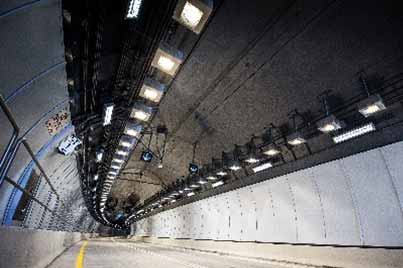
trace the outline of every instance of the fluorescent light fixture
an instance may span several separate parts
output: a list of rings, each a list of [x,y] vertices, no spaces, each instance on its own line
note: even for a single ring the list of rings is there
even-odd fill
[[[190,189],[187,185],[184,189],[184,191],[190,191],[191,189],[191,187]]]
[[[164,93],[166,89],[166,86],[156,81],[149,78],[146,78],[142,87],[140,91],[139,96],[150,101],[155,103],[159,103],[161,100]]]
[[[117,175],[118,172],[113,170],[111,170],[107,173],[110,175]]]
[[[126,147],[128,148],[133,146],[135,143],[136,139],[126,135],[123,135],[120,140],[119,145],[119,146]]]
[[[224,184],[224,182],[222,181],[216,181],[218,182],[212,183],[212,187],[215,188]]]
[[[190,187],[193,188],[199,188],[200,186],[196,184],[191,184]]]
[[[305,143],[306,143],[306,141],[303,137],[299,132],[296,132],[294,133],[288,137],[287,142],[289,144],[293,146],[297,146],[302,144]]]
[[[94,181],[97,181],[99,177],[98,173],[97,175],[96,173],[93,178]]]
[[[150,120],[152,115],[152,108],[143,104],[137,103],[133,106],[130,116],[132,118],[137,119],[137,120],[146,122]]]
[[[176,202],[176,199],[174,199],[169,202],[174,203]]]
[[[237,171],[238,170],[242,168],[240,166],[236,164],[232,164],[229,168],[230,169],[233,171]]]
[[[330,115],[325,118],[322,119],[317,122],[317,126],[318,130],[324,133],[328,133],[331,132],[338,130],[344,127],[344,123],[336,118],[334,115]]]
[[[210,175],[205,178],[208,180],[214,181],[212,180],[217,180],[217,177],[215,176]]]
[[[116,153],[118,155],[125,156],[129,154],[129,152],[127,151],[121,150],[117,150]]]
[[[181,194],[185,193],[184,192],[184,190],[179,190],[178,192]]]
[[[142,2],[142,0],[130,0],[126,17],[128,19],[138,18],[138,17],[140,10]]]
[[[228,173],[222,170],[218,171],[216,174],[219,176],[226,176]]]
[[[268,156],[274,156],[279,154],[280,152],[281,154],[281,149],[278,145],[274,144],[272,144],[268,146],[268,148],[263,151],[263,155],[264,154]]]
[[[193,192],[189,192],[187,195],[188,197],[193,196],[196,194]]]
[[[114,107],[114,105],[113,103],[109,103],[104,105],[104,113],[103,118],[104,118],[103,122],[103,126],[110,125],[111,123],[112,116]]]
[[[144,210],[142,209],[136,212],[138,213],[135,214],[140,214],[144,212]]]
[[[249,163],[250,164],[258,163],[260,160],[254,157],[250,157],[246,159],[245,158],[245,162]]]
[[[369,123],[369,124],[364,125],[354,129],[348,131],[344,133],[333,137],[333,141],[336,143],[340,143],[354,138],[365,134],[376,130],[375,126],[373,123]]]
[[[125,128],[124,133],[129,136],[134,137],[139,137],[143,128],[140,124],[137,124],[133,122],[127,122]]]
[[[174,76],[179,68],[184,59],[183,54],[181,51],[172,48],[167,46],[168,45],[160,45],[155,55],[151,65],[156,68],[165,73],[171,76]]]
[[[201,185],[205,184],[208,182],[206,180],[202,179],[201,179],[197,182]]]
[[[213,0],[179,0],[176,8],[174,14],[173,18],[184,26],[197,34],[199,34],[203,28],[207,21],[212,11],[213,7]]]
[[[364,117],[368,117],[372,115],[381,111],[386,110],[386,107],[382,99],[379,94],[375,94],[377,95],[372,95],[366,99],[361,102],[358,106],[359,111]]]
[[[123,166],[116,164],[112,164],[110,167],[114,169],[119,169]]]
[[[267,169],[272,167],[272,164],[270,162],[266,162],[268,163],[265,163],[261,165],[257,166],[253,168],[252,169],[254,173],[256,173]]]

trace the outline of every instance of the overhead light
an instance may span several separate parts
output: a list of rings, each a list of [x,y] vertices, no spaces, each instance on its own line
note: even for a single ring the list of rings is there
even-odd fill
[[[140,91],[139,96],[143,98],[156,103],[160,102],[165,91],[166,87],[166,86],[154,80],[147,78],[146,78],[142,87]]]
[[[114,107],[114,105],[113,103],[109,103],[104,105],[104,111],[103,118],[104,118],[103,122],[103,126],[110,125],[111,123],[112,116]]]
[[[129,136],[136,137],[136,138],[139,137],[141,132],[143,128],[140,124],[137,124],[133,122],[127,122],[125,128],[124,133]]]
[[[289,144],[293,146],[297,146],[302,144],[307,142],[306,141],[304,138],[299,132],[296,132],[294,133],[288,137],[287,142]]]
[[[191,184],[190,187],[193,188],[199,188],[200,186],[196,184]]]
[[[164,168],[163,167],[163,164],[161,163],[159,163],[157,167],[160,169]]]
[[[231,171],[236,171],[242,168],[237,164],[231,164],[233,165],[229,166],[229,169],[233,170]]]
[[[365,134],[376,130],[375,126],[373,123],[369,123],[369,124],[364,125],[354,129],[348,131],[344,133],[333,137],[333,141],[336,143],[340,143],[354,138]]]
[[[115,158],[112,160],[112,164],[113,162],[120,163],[124,163],[124,159],[119,158]]]
[[[198,182],[200,185],[203,185],[207,183],[207,181],[201,178]]]
[[[119,169],[123,166],[116,164],[112,164],[110,167],[114,169]]]
[[[150,120],[152,115],[152,108],[148,106],[138,103],[136,103],[133,107],[130,116],[132,118],[138,119],[137,120],[146,122]]]
[[[222,170],[218,171],[216,174],[219,176],[226,176],[228,173]]]
[[[386,110],[386,107],[380,95],[379,94],[375,94],[360,102],[358,106],[359,111],[364,117],[368,117],[372,115],[381,111]]]
[[[187,195],[188,197],[193,196],[196,194],[193,192],[189,192]]]
[[[93,178],[94,181],[97,181],[99,177],[98,173],[97,175],[96,173]]]
[[[117,149],[116,154],[119,155],[125,156],[129,154],[129,152],[127,151],[122,150],[118,150]]]
[[[208,180],[217,180],[217,177],[215,176],[210,175],[205,178]]]
[[[317,126],[319,131],[326,133],[332,132],[340,129],[344,127],[344,123],[336,118],[334,115],[331,115],[324,118],[317,122]]]
[[[142,2],[142,0],[130,0],[126,17],[128,19],[138,18],[138,17],[140,10]]]
[[[104,151],[103,149],[99,149],[98,151],[97,149],[96,156],[96,162],[101,162],[103,157]]]
[[[176,202],[176,199],[174,199],[169,202],[174,203]]]
[[[181,194],[185,193],[184,192],[184,190],[179,190],[178,192]]]
[[[197,34],[199,34],[203,28],[207,21],[212,11],[213,7],[213,0],[179,0],[173,16],[174,19],[189,29]]]
[[[263,153],[264,154],[268,156],[274,156],[279,154],[280,152],[281,154],[281,149],[278,145],[274,144],[270,144],[267,149],[264,150]]]
[[[169,75],[174,76],[179,68],[180,65],[183,61],[183,53],[180,51],[172,48],[165,45],[160,45],[155,55],[151,65],[156,68],[163,72],[168,74]]]
[[[187,186],[185,186],[184,191],[190,191],[192,189]]]
[[[135,144],[136,139],[132,137],[125,135],[123,135],[120,140],[119,142],[119,146],[126,147],[128,148],[131,147]]]
[[[272,167],[272,164],[270,162],[266,162],[268,163],[265,163],[261,165],[257,166],[253,168],[252,169],[254,173],[256,173],[267,169]]]
[[[108,174],[113,175],[117,175],[118,172],[113,170],[110,170],[108,173]]]
[[[244,160],[246,162],[250,164],[258,163],[260,160],[252,156]]]
[[[224,184],[224,182],[222,181],[216,181],[218,182],[212,183],[212,187],[215,188]]]

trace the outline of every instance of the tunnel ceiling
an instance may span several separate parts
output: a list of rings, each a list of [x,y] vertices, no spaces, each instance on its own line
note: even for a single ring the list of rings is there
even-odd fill
[[[323,91],[331,91],[329,99],[330,110],[334,111],[354,99],[366,97],[361,77],[365,77],[369,90],[376,90],[389,84],[400,75],[403,66],[402,55],[403,38],[401,34],[402,17],[391,3],[381,3],[374,1],[237,1],[215,0],[212,15],[200,35],[191,32],[170,18],[176,1],[167,1],[163,9],[158,1],[144,1],[144,15],[135,22],[124,19],[128,2],[122,0],[111,3],[100,1],[84,1],[80,4],[64,1],[65,21],[66,34],[67,52],[76,57],[68,66],[68,75],[73,81],[69,91],[73,97],[73,120],[81,133],[96,132],[98,136],[87,141],[89,149],[93,154],[97,144],[107,145],[114,131],[118,134],[119,127],[113,124],[106,135],[101,128],[91,128],[90,120],[99,120],[104,104],[113,99],[117,103],[124,103],[131,95],[131,91],[138,85],[136,76],[148,65],[146,74],[168,85],[168,90],[161,102],[151,124],[152,126],[165,125],[168,129],[166,149],[162,168],[158,168],[159,161],[155,158],[150,164],[139,160],[144,147],[141,143],[137,146],[112,189],[112,196],[123,201],[135,193],[142,201],[180,177],[188,175],[188,165],[192,160],[195,147],[195,162],[201,166],[210,163],[212,158],[221,158],[222,151],[232,151],[235,144],[245,144],[255,135],[260,135],[272,123],[286,133],[290,133],[293,126],[288,114],[296,109],[310,120],[325,116],[323,103],[317,98]],[[163,75],[148,66],[153,54],[142,53],[148,48],[157,48],[158,44],[153,42],[158,39],[184,52],[185,60],[177,75],[172,78]],[[334,144],[329,135],[315,135],[308,144],[313,153],[329,148]],[[86,74],[83,61],[86,56],[89,63],[97,63],[91,72]],[[294,150],[297,158],[302,158],[306,153],[306,148]],[[148,144],[148,138],[144,136],[143,143]],[[291,157],[289,152],[285,154],[286,160]],[[345,154],[353,153],[347,147]],[[150,148],[155,148],[155,138]],[[333,154],[331,148],[325,153]],[[84,86],[88,87],[87,92],[83,91]],[[119,112],[123,104],[115,110]]]

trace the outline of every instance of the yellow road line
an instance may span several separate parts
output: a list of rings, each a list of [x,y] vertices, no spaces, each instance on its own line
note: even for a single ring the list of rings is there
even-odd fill
[[[78,255],[77,256],[75,264],[75,268],[80,268],[84,267],[82,266],[84,255],[86,245],[87,247],[88,241],[84,241],[84,242],[81,247]]]

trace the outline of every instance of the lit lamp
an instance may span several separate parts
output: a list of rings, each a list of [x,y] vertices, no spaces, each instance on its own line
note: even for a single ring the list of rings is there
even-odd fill
[[[166,90],[166,86],[154,80],[147,78],[146,78],[142,87],[140,91],[139,96],[150,101],[155,103],[159,103],[160,102],[165,91]]]
[[[143,128],[140,124],[137,124],[133,122],[127,122],[126,126],[125,127],[124,133],[130,136],[135,137],[139,137],[140,134]]]
[[[122,135],[122,136],[119,142],[119,146],[130,148],[131,147],[135,144],[136,139],[132,137],[126,135]]]
[[[114,104],[112,103],[107,103],[109,104],[105,104],[104,107],[103,118],[104,118],[103,122],[103,126],[109,125],[111,124],[112,116],[114,108]]]
[[[366,99],[359,103],[358,108],[359,112],[365,117],[368,117],[372,115],[381,111],[386,110],[386,107],[382,99],[379,94],[375,94],[370,96]]]
[[[130,116],[132,118],[134,118],[140,121],[144,121],[146,122],[150,120],[152,115],[152,108],[148,106],[138,103],[136,103],[133,107]]]
[[[322,119],[317,122],[317,126],[318,130],[324,133],[327,133],[335,131],[340,129],[344,127],[344,122],[337,119],[333,114]]]
[[[127,19],[131,19],[138,18],[142,2],[142,0],[130,0],[128,7],[127,13],[126,16]]]
[[[173,18],[184,26],[197,34],[201,32],[209,17],[212,11],[213,7],[213,0],[179,0],[174,13]]]
[[[180,65],[183,61],[183,53],[180,51],[164,45],[160,45],[160,46],[157,51],[151,64],[152,66],[169,75],[174,76],[176,73]]]
[[[263,154],[267,155],[268,156],[273,156],[277,155],[281,153],[281,148],[277,145],[273,143],[273,144],[268,145],[268,147],[264,149]]]
[[[303,136],[302,136],[300,132],[296,132],[287,137],[287,143],[293,146],[297,146],[306,143],[306,141]]]

